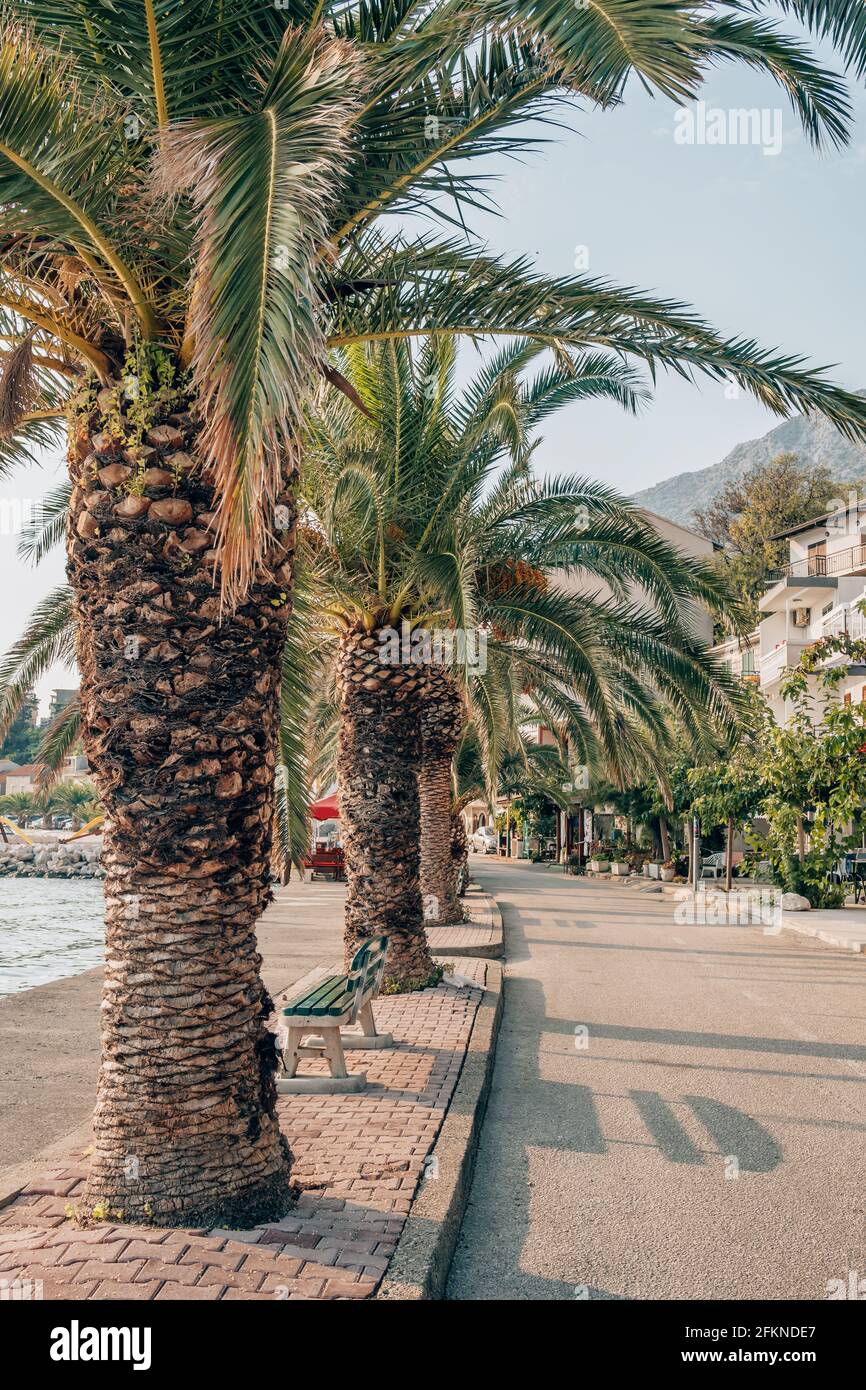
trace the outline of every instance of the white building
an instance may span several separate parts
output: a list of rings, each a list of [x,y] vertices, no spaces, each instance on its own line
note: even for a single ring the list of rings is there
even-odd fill
[[[847,632],[852,638],[866,638],[866,619],[856,608],[857,601],[866,597],[866,502],[859,505],[853,495],[851,505],[821,515],[773,538],[789,542],[789,559],[758,604],[763,616],[758,628],[760,685],[776,718],[781,722],[791,714],[790,702],[783,701],[780,688],[786,672],[797,665],[804,650],[823,637]],[[840,687],[841,698],[848,703],[866,699],[866,664],[857,663],[838,653],[828,657],[826,665],[847,665],[847,673]]]

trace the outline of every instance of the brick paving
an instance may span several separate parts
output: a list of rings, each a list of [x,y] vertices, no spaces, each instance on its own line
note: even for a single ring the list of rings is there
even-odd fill
[[[242,1299],[363,1299],[374,1294],[388,1266],[458,1078],[486,974],[486,961],[463,959],[458,973],[477,981],[478,988],[440,986],[417,995],[382,997],[375,1006],[378,1027],[394,1034],[394,1049],[347,1053],[349,1070],[367,1072],[367,1090],[350,1095],[279,1096],[278,1114],[295,1156],[293,1180],[300,1190],[298,1201],[284,1219],[246,1231],[148,1228],[106,1223],[82,1230],[71,1216],[86,1176],[86,1155],[79,1150],[21,1191],[0,1212],[0,1291],[6,1297],[163,1300]],[[325,1069],[318,1059],[303,1062],[301,1074]]]
[[[453,951],[461,957],[471,955],[476,952],[487,957],[501,953],[503,940],[501,922],[497,914],[495,921],[491,909],[491,899],[484,893],[471,884],[463,900],[471,921],[436,927],[427,926],[427,935],[431,950],[439,959],[447,958],[448,952]],[[461,964],[458,968],[458,973],[465,973]]]

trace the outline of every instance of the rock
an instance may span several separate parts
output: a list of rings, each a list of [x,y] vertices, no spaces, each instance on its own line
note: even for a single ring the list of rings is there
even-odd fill
[[[799,894],[791,892],[781,894],[781,909],[784,911],[803,911],[811,909],[811,904],[807,898]]]

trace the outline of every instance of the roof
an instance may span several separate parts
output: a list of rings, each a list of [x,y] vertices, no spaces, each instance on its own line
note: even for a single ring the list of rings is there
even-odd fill
[[[41,765],[37,764],[26,764],[7,769],[7,775],[13,777],[33,777],[39,770]]]
[[[671,518],[658,514],[643,506],[639,506],[637,510],[652,521],[659,521],[686,533],[705,543],[711,544],[714,548],[718,548],[715,542],[711,542],[705,535],[693,528]]]
[[[769,537],[769,541],[779,541],[821,525],[825,525],[831,518],[843,515],[845,510],[836,507]],[[857,506],[858,517],[862,510],[866,515],[866,507]]]

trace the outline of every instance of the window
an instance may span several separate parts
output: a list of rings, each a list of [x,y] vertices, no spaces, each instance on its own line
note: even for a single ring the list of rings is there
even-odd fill
[[[742,652],[741,667],[741,672],[742,676],[755,674],[755,654],[753,648],[748,648]]]

